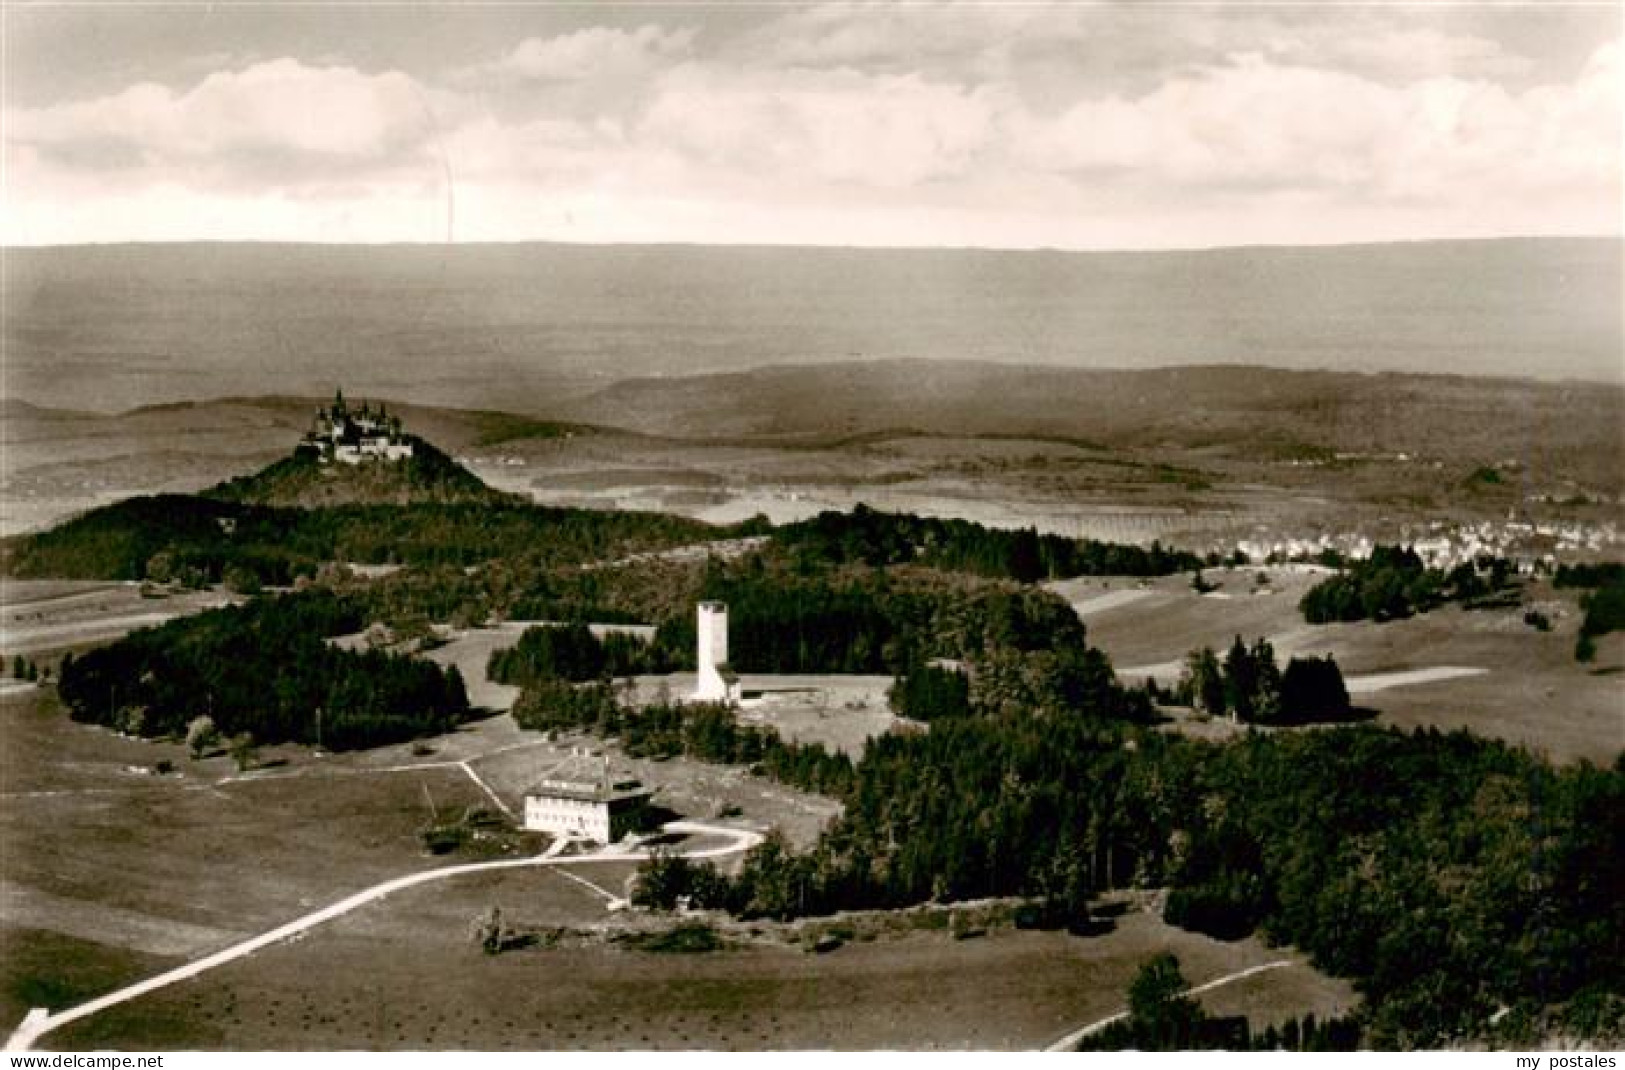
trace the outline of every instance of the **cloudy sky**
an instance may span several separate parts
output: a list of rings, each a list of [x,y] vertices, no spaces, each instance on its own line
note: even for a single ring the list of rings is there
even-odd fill
[[[1200,5],[1180,4],[430,5],[4,5],[4,195],[0,242],[19,244],[238,238],[329,241],[663,241],[1082,248],[1146,248],[1520,234],[1621,234],[1621,6],[1612,1],[1586,5]]]

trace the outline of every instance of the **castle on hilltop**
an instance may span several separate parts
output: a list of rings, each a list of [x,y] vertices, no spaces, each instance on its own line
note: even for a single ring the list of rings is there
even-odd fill
[[[316,411],[311,429],[304,436],[301,446],[315,450],[319,461],[325,464],[335,462],[354,465],[373,460],[392,461],[410,458],[414,451],[413,443],[404,435],[400,418],[388,415],[382,402],[375,409],[364,401],[358,409],[349,408],[339,388],[332,404]]]

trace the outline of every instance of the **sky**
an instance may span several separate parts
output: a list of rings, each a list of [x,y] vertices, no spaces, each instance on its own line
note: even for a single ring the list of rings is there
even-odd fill
[[[1513,235],[1622,234],[1622,5],[1598,4],[707,4],[28,4],[4,4],[2,243],[6,245],[211,239],[359,242],[577,241],[1104,249],[1331,243]]]

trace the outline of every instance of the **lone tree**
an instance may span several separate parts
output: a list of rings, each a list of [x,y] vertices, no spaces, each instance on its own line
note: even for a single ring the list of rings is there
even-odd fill
[[[471,928],[471,940],[487,954],[498,954],[505,948],[507,936],[500,908],[493,905],[487,912],[477,917]]]
[[[219,742],[219,732],[212,718],[207,715],[200,715],[189,722],[186,735],[186,743],[193,759],[199,759],[208,751],[214,748]]]
[[[1343,676],[1333,656],[1327,655],[1323,658],[1311,657],[1291,659],[1281,680],[1280,693],[1281,718],[1287,721],[1339,720],[1347,718],[1351,709],[1350,699]]]
[[[1222,716],[1226,708],[1225,678],[1216,656],[1212,650],[1205,647],[1188,655],[1180,690],[1188,692],[1190,703],[1211,715]]]
[[[245,771],[255,765],[258,759],[258,750],[257,745],[252,734],[246,731],[238,734],[232,739],[230,746],[230,754],[239,772]]]
[[[1137,1037],[1154,1049],[1173,1050],[1194,1046],[1204,1016],[1198,1004],[1186,994],[1189,985],[1182,974],[1177,956],[1165,952],[1154,957],[1143,965],[1128,989],[1130,1023]]]
[[[258,575],[250,569],[239,565],[230,565],[223,571],[222,584],[231,592],[246,596],[251,596],[261,593],[262,585]]]

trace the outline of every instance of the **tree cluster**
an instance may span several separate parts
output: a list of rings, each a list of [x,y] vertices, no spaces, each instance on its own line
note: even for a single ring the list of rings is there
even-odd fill
[[[965,716],[971,712],[969,678],[963,670],[917,660],[897,677],[888,694],[889,706],[898,716],[919,721],[928,722],[947,717]]]
[[[821,744],[788,743],[771,727],[740,725],[731,708],[720,704],[659,702],[643,706],[620,701],[611,686],[602,682],[577,685],[555,678],[528,686],[517,701],[512,714],[520,727],[532,730],[585,730],[619,739],[622,749],[631,756],[662,758],[685,756],[712,763],[742,765],[803,790],[843,798],[852,783],[853,763],[843,754],[830,752]]]
[[[1596,588],[1614,584],[1625,583],[1625,562],[1588,562],[1559,564],[1552,579],[1556,588]]]
[[[578,682],[665,671],[658,650],[638,636],[623,632],[610,632],[599,639],[585,623],[577,623],[535,626],[525,630],[514,647],[493,651],[488,661],[487,675],[492,681],[524,687],[555,678]]]
[[[1280,725],[1346,720],[1351,712],[1350,698],[1340,669],[1332,655],[1292,657],[1283,673],[1280,669],[1271,643],[1260,637],[1249,647],[1237,636],[1222,662],[1209,647],[1189,653],[1174,698],[1216,716],[1229,715],[1244,723]]]
[[[1452,601],[1473,605],[1510,589],[1517,571],[1513,561],[1486,554],[1447,571],[1427,567],[1411,547],[1377,545],[1371,555],[1309,589],[1300,601],[1300,609],[1309,624],[1368,619],[1380,621],[1404,618]]]
[[[807,672],[896,673],[917,658],[975,660],[992,651],[1034,652],[1084,648],[1085,631],[1065,601],[1041,589],[921,568],[884,569],[789,564],[775,555],[754,554],[732,563],[711,562],[694,595],[728,604],[730,662],[738,672],[785,673]],[[670,664],[692,668],[696,638],[692,603],[659,624],[655,642]]]
[[[42,677],[41,667],[32,659],[17,653],[10,662],[10,674],[12,679],[20,681],[39,681]],[[48,679],[50,674],[49,667],[43,671],[43,676]],[[4,659],[0,657],[0,664],[4,664]]]
[[[860,563],[875,567],[906,563],[1022,582],[1092,575],[1160,576],[1191,569],[1202,564],[1198,557],[1153,543],[1150,548],[1039,534],[1032,528],[1010,531],[988,528],[973,522],[884,512],[859,504],[849,513],[826,511],[813,518],[778,528],[775,537],[789,553],[826,563]]]
[[[335,648],[326,638],[358,630],[365,622],[359,606],[328,592],[308,592],[214,610],[139,631],[64,664],[58,692],[75,719],[146,737],[180,737],[197,718],[206,717],[217,737],[250,733],[259,743],[295,742],[344,749],[374,746],[449,730],[467,714],[465,686],[455,667],[445,669],[424,660],[376,652],[356,653]]]
[[[1616,630],[1625,629],[1625,579],[1610,579],[1582,596],[1580,604],[1584,614],[1576,644],[1576,659],[1587,663],[1595,657],[1595,639]]]

